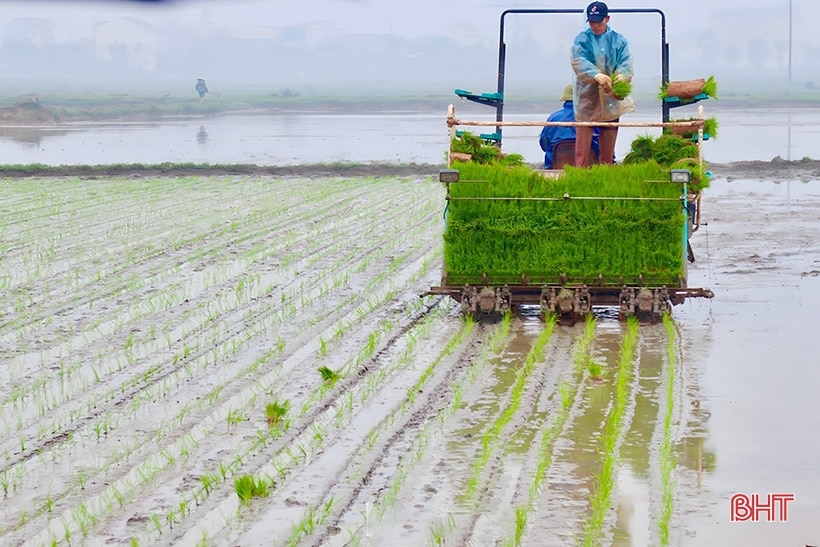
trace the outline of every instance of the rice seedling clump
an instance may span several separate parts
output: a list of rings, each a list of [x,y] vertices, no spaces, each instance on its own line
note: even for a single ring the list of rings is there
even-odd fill
[[[704,136],[708,138],[716,138],[718,130],[718,120],[714,117],[713,117],[703,119],[704,127]],[[697,134],[697,129],[693,127],[682,127],[684,128],[665,129],[663,133],[671,133],[676,134],[685,139],[694,139]],[[678,122],[697,121],[697,118],[687,118],[683,119],[671,119],[670,122]]]
[[[548,179],[524,166],[510,167],[469,163],[458,164],[461,182],[450,184],[450,199],[444,241],[445,273],[448,284],[481,283],[485,273],[491,283],[520,283],[524,275],[530,283],[559,283],[562,273],[572,282],[599,283],[599,274],[605,284],[633,283],[642,275],[644,280],[678,287],[683,273],[683,232],[684,218],[681,185],[669,183],[669,171],[652,161],[631,165],[597,165],[587,169],[566,167],[564,177],[556,180]]]
[[[631,144],[630,152],[623,159],[623,165],[638,164],[648,162],[654,162],[665,168],[690,170],[693,176],[689,189],[697,192],[709,187],[709,178],[706,174],[705,167],[698,162],[699,153],[697,144],[685,136],[668,133],[664,133],[656,138],[650,135],[644,135],[636,137]],[[716,131],[717,124],[716,119],[712,127]]]
[[[471,162],[485,164],[522,165],[524,160],[523,156],[519,154],[503,154],[499,147],[465,130],[457,137],[452,140],[451,149],[454,152],[468,155]]]
[[[612,87],[612,93],[617,99],[622,99],[630,95],[632,91],[632,84],[627,80],[613,80]]]
[[[703,84],[696,94],[704,94],[711,98],[718,99],[717,94],[717,83],[713,75],[705,79],[701,80]],[[689,96],[682,98],[676,97],[676,94],[671,94],[669,88],[671,84],[667,83],[661,86],[658,96],[659,99],[664,100],[675,98],[679,98],[680,103],[685,104],[697,101],[694,99]]]

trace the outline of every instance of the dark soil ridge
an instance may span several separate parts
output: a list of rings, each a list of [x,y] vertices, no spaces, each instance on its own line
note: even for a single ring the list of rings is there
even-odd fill
[[[820,180],[820,160],[805,158],[798,160],[787,160],[777,156],[769,161],[753,160],[732,162],[723,164],[709,163],[708,168],[715,176],[725,177],[729,180],[739,179],[768,180],[776,182],[791,180],[798,180],[806,182],[814,180]]]
[[[443,93],[428,96],[348,97],[319,96],[311,97],[262,97],[239,95],[203,103],[176,97],[159,97],[122,95],[119,101],[108,96],[57,97],[47,96],[39,97],[35,94],[24,95],[15,103],[9,106],[0,106],[0,126],[17,126],[46,127],[77,124],[155,122],[184,118],[200,118],[227,115],[249,115],[293,113],[358,113],[427,111],[440,110],[444,118],[447,105],[456,103],[456,96]],[[817,99],[798,97],[727,96],[721,103],[721,110],[791,107],[816,107]],[[543,98],[525,97],[514,98],[516,112],[544,114]],[[656,97],[635,97],[650,104]]]
[[[11,178],[38,177],[74,177],[87,178],[110,177],[174,177],[235,175],[324,178],[331,177],[384,177],[435,176],[447,165],[420,163],[398,164],[375,162],[371,163],[306,164],[287,166],[268,166],[252,164],[210,164],[166,163],[155,165],[130,164],[92,165],[69,165],[51,166],[43,164],[19,165],[0,165],[0,177]],[[716,178],[782,181],[791,180],[805,181],[820,180],[820,159],[786,160],[778,156],[769,161],[741,161],[726,163],[709,163],[708,168]]]
[[[0,166],[0,177],[12,178],[33,177],[73,177],[88,178],[111,177],[174,177],[239,175],[258,176],[297,177],[325,178],[330,177],[383,177],[436,176],[446,165],[426,164],[394,164],[382,163],[352,164],[308,164],[289,166],[262,166],[254,164],[229,164],[201,165],[168,163],[157,165],[126,164],[106,165],[70,165],[50,166],[41,164]]]

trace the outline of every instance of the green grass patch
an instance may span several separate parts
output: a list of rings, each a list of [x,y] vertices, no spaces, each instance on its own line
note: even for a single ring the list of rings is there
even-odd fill
[[[683,228],[685,219],[681,201],[682,187],[668,182],[668,170],[653,162],[630,165],[597,165],[587,169],[567,167],[563,179],[550,180],[524,166],[510,167],[470,163],[459,164],[460,182],[450,184],[450,197],[444,241],[445,270],[448,284],[481,283],[484,272],[492,283],[520,283],[523,275],[533,283],[558,283],[563,273],[572,281],[596,283],[599,273],[606,284],[618,285],[635,282],[641,274],[644,280],[678,287],[683,271]]]

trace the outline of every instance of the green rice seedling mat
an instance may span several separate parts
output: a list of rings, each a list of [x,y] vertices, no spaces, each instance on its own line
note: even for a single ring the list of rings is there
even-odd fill
[[[457,164],[461,181],[450,184],[446,226],[444,236],[445,279],[448,285],[517,283],[550,284],[566,281],[595,285],[654,284],[680,287],[684,282],[685,213],[682,198],[686,193],[682,185],[669,182],[669,170],[651,161],[633,165],[595,166],[586,169],[567,167],[563,178],[551,180],[525,166],[480,165],[472,162]]]

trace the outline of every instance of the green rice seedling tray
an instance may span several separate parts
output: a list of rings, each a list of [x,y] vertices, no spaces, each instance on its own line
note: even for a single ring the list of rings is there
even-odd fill
[[[525,166],[510,167],[470,163],[458,164],[460,181],[449,185],[448,202],[444,240],[444,285],[480,284],[550,284],[581,283],[599,286],[621,286],[625,284],[685,287],[685,260],[687,220],[685,210],[686,187],[669,181],[669,171],[652,162],[631,165],[597,166],[586,169],[567,167],[562,178],[551,180]]]

